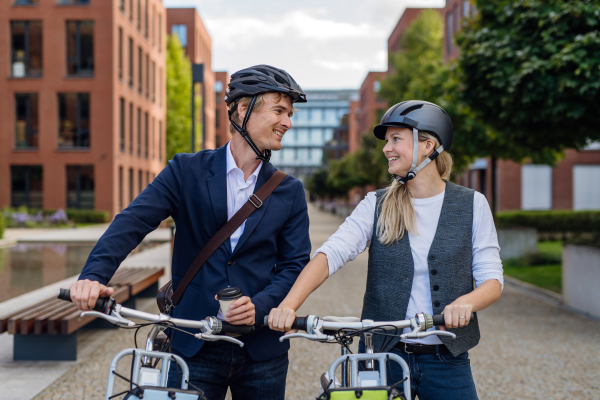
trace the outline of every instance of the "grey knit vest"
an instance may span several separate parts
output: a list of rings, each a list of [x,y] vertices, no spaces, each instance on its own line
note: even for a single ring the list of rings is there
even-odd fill
[[[472,235],[474,191],[448,182],[435,235],[427,257],[433,313],[440,314],[446,306],[459,297],[473,291],[472,260]],[[371,319],[377,321],[405,320],[414,274],[414,266],[408,234],[404,235],[399,241],[387,246],[381,243],[376,234],[380,208],[386,189],[376,191],[377,206],[374,218],[373,233],[369,250],[368,274],[363,304],[362,319]],[[473,313],[472,319],[466,327],[448,330],[458,335],[454,340],[444,337],[439,337],[454,356],[464,353],[478,344],[480,335],[476,313]],[[375,352],[387,352],[397,344],[400,339],[374,335],[373,340]]]

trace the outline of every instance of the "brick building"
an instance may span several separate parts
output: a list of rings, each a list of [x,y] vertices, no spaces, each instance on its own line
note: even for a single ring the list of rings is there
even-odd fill
[[[221,147],[231,140],[231,135],[229,131],[229,127],[228,108],[225,102],[225,91],[230,80],[229,72],[223,71],[215,72],[215,118],[216,140],[216,148]]]
[[[166,141],[165,134],[165,49],[166,11],[160,0],[101,1],[97,0],[60,0],[56,1],[22,0],[0,1],[0,25],[6,28],[0,35],[0,121],[0,207],[25,205],[29,207],[50,209],[69,208],[108,210],[113,216],[125,207],[156,175],[164,166]]]
[[[167,8],[167,31],[173,34],[177,34],[180,41],[186,52],[187,57],[192,63],[199,64],[204,64],[204,74],[205,96],[204,102],[206,122],[206,135],[205,148],[213,150],[216,146],[216,132],[215,107],[216,103],[215,94],[215,74],[212,70],[211,55],[211,39],[196,9],[194,8]],[[196,85],[197,96],[201,98],[202,94],[201,83]],[[198,122],[202,123],[202,113],[200,109]],[[202,129],[195,133],[197,138],[201,137]],[[196,151],[201,150],[197,146]]]

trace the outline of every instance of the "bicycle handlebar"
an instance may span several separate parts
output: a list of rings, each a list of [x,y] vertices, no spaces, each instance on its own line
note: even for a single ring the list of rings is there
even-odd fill
[[[152,314],[118,305],[113,298],[101,297],[97,301],[93,310],[110,317],[113,311],[117,311],[123,317],[139,319],[153,323],[169,322],[179,327],[195,328],[205,332],[206,329],[205,320],[200,321],[174,318],[163,314]],[[247,325],[234,325],[221,320],[214,324],[213,331],[216,334],[223,333],[238,334],[251,334],[255,332],[255,327]],[[59,289],[58,299],[72,302],[69,289]],[[103,316],[96,315],[105,319],[110,319]]]
[[[444,315],[440,314],[438,315],[433,315],[432,318],[433,321],[433,325],[438,326],[445,326],[445,322]]]

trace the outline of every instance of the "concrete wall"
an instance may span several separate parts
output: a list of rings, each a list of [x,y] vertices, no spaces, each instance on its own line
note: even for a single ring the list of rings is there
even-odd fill
[[[501,259],[504,260],[523,257],[529,254],[537,253],[537,230],[533,228],[498,228],[497,231],[499,244],[501,249],[500,254]]]
[[[563,263],[562,271],[563,293],[565,303],[570,306],[584,312],[600,318],[600,274],[600,249],[584,246],[572,245],[568,245],[563,248]]]

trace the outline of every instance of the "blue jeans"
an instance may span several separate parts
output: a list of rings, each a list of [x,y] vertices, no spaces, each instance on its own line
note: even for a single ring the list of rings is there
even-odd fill
[[[241,348],[237,344],[221,341],[205,343],[198,354],[190,358],[185,357],[175,352],[186,361],[190,370],[190,383],[204,391],[206,398],[210,400],[224,400],[229,386],[233,400],[241,399],[283,400],[285,396],[285,388],[288,365],[288,353],[264,362],[255,362],[251,360],[245,348]],[[177,371],[174,363],[171,363],[168,379],[168,387],[181,387],[181,373],[179,370],[179,382],[177,378]],[[189,389],[194,389],[190,384]]]
[[[411,354],[407,354],[397,349],[393,348],[390,352],[401,356],[408,365],[410,370],[411,392],[413,400],[418,394],[419,400],[478,400],[477,394],[470,366],[470,361],[466,352],[455,357],[451,354]],[[397,382],[403,378],[402,369],[398,363],[390,361],[391,369],[388,373],[388,385]],[[359,352],[364,353],[364,346],[362,341],[359,346]]]

